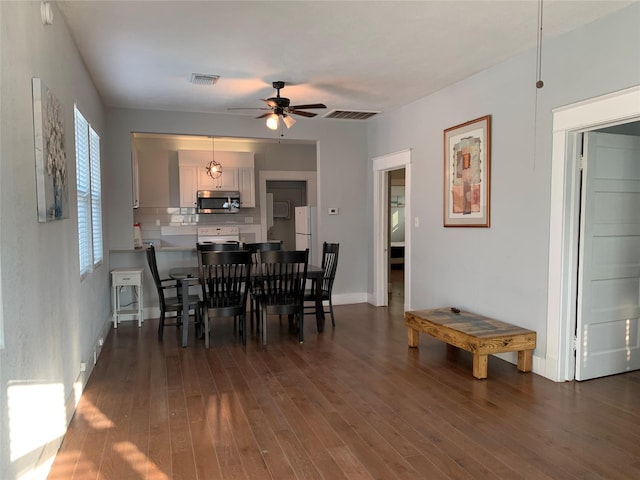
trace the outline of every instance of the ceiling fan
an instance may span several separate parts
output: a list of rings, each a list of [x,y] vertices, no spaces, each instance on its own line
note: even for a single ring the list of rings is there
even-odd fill
[[[229,110],[244,110],[248,109],[259,110],[267,110],[269,111],[255,118],[267,118],[266,124],[268,128],[275,130],[279,127],[281,119],[288,129],[297,121],[289,115],[298,115],[306,117],[313,117],[318,114],[304,111],[302,109],[315,109],[328,108],[323,104],[319,103],[313,104],[300,105],[290,106],[290,98],[280,97],[280,90],[284,88],[286,82],[280,81],[275,81],[271,83],[277,92],[276,96],[266,99],[262,99],[269,107],[243,108],[229,108]]]

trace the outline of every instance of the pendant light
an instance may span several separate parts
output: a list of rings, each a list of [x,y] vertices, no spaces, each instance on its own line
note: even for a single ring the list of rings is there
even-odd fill
[[[208,163],[206,167],[206,171],[207,175],[213,179],[219,178],[222,174],[222,165],[218,162],[215,161],[214,146],[214,138],[215,137],[211,136],[212,142],[212,160]]]

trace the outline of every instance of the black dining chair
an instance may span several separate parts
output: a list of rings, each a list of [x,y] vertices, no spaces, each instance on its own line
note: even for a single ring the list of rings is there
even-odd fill
[[[282,241],[268,241],[266,242],[245,243],[242,247],[251,253],[253,265],[257,267],[260,262],[260,251],[276,251],[282,249]],[[251,328],[253,329],[254,317],[259,329],[260,322],[259,301],[260,290],[257,281],[253,280],[251,285],[249,294],[250,308],[250,316]]]
[[[304,291],[307,273],[309,250],[297,251],[260,251],[260,262],[258,272],[259,303],[262,322],[262,333],[263,345],[267,345],[267,315],[288,315],[291,322],[297,320],[300,344],[304,341],[303,325],[304,315]]]
[[[158,296],[160,309],[160,316],[158,330],[158,339],[162,342],[164,326],[182,326],[182,313],[184,308],[188,308],[189,312],[194,311],[197,326],[201,323],[201,311],[200,296],[189,294],[187,299],[183,299],[179,294],[180,290],[180,284],[176,279],[170,278],[161,279],[158,271],[156,259],[155,247],[151,244],[146,250],[147,260],[156,288]],[[165,324],[165,318],[167,312],[176,312],[176,322],[171,324]],[[176,290],[175,296],[168,296],[166,292],[172,289]]]
[[[334,311],[332,301],[332,290],[335,278],[337,268],[339,248],[339,243],[331,243],[323,242],[323,249],[322,263],[323,273],[323,277],[319,279],[311,281],[311,288],[306,290],[304,295],[305,307],[304,306],[305,315],[316,314],[316,288],[321,288],[321,293],[323,313],[330,313],[332,324],[335,328]],[[329,307],[329,311],[324,310],[324,301],[328,301]],[[313,302],[312,305],[305,304],[308,302]]]
[[[204,313],[204,328],[205,346],[209,348],[210,338],[210,318],[229,317],[239,318],[240,330],[242,337],[242,343],[246,346],[246,306],[251,270],[251,255],[247,250],[224,251],[210,251],[202,250],[198,252],[199,258],[199,278],[202,290]]]

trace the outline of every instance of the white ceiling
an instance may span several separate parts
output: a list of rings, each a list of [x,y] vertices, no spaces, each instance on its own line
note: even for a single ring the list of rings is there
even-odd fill
[[[272,81],[281,80],[288,84],[280,94],[291,99],[292,104],[323,103],[329,108],[315,111],[320,117],[334,109],[388,111],[400,107],[498,63],[525,50],[535,48],[537,36],[538,0],[468,1],[174,1],[107,1],[59,0],[57,4],[65,18],[93,80],[107,106],[258,116],[259,110],[227,111],[231,107],[264,107],[260,99],[274,96]],[[629,5],[634,1],[589,1],[543,0],[543,35],[544,41]],[[221,75],[216,86],[193,85],[188,80],[192,73]],[[535,65],[532,65],[532,88],[535,83]],[[544,76],[544,48],[542,70]]]

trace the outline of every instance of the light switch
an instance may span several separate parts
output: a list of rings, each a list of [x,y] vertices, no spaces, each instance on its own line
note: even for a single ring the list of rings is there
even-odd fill
[[[331,215],[338,215],[339,213],[339,208],[335,207],[332,207],[328,208],[328,214]]]
[[[419,219],[420,218],[416,217],[414,219],[414,225],[417,229],[419,226]]]

